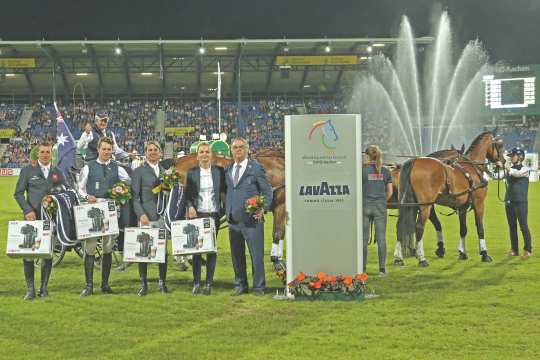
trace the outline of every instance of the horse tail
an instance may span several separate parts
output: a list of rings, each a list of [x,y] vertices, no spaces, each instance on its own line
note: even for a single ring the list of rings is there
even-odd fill
[[[416,223],[419,207],[411,204],[417,203],[417,200],[414,191],[412,187],[410,178],[415,159],[412,159],[405,162],[402,166],[399,181],[399,191],[397,233],[398,239],[402,244],[407,243],[411,234],[415,233],[416,229]]]

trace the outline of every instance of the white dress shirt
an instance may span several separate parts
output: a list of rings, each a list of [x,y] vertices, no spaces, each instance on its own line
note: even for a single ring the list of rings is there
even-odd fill
[[[197,211],[207,213],[218,212],[217,207],[214,201],[214,190],[212,177],[211,168],[205,169],[201,167],[200,170],[200,185],[198,197],[198,202]]]
[[[50,171],[51,166],[50,162],[48,165],[43,165],[38,159],[38,164],[39,164],[43,174],[45,178],[46,179],[47,179]]]
[[[88,195],[86,191],[86,185],[88,180],[89,168],[86,164],[82,169],[79,175],[78,180],[78,188],[80,196],[81,196],[85,199]],[[128,174],[124,168],[118,165],[118,171],[119,179],[129,185],[132,182]],[[99,159],[96,159],[97,163],[107,165],[112,161],[110,160],[104,163]]]
[[[241,179],[247,167],[248,161],[248,157],[238,164],[241,166],[240,171],[238,178],[238,182]],[[232,173],[231,175],[234,181],[236,170],[237,172],[237,167],[238,163],[235,162],[233,166]]]
[[[159,166],[159,162],[158,162],[154,165],[152,164],[148,161],[146,161],[149,166],[151,167],[154,172],[157,178],[158,177],[159,179],[160,170]]]

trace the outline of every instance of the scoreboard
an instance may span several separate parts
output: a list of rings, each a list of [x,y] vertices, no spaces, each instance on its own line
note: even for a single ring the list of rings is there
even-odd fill
[[[537,98],[537,89],[540,78],[539,66],[528,65],[526,66],[517,66],[513,67],[505,66],[494,68],[493,74],[485,75],[483,78],[485,97],[484,95],[486,109],[495,112],[500,111],[533,114],[540,114],[540,107]]]

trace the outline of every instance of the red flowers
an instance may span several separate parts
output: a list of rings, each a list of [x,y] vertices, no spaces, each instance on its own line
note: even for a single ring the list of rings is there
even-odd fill
[[[60,178],[59,174],[55,172],[54,174],[53,172],[51,176],[53,184],[58,184],[60,182]]]
[[[266,200],[264,196],[255,196],[246,200],[245,206],[246,212],[250,213],[250,214],[254,215],[260,212],[264,208],[266,204]]]

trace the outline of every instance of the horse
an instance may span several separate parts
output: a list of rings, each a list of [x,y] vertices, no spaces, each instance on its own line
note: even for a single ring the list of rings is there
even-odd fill
[[[435,211],[435,206],[432,206],[429,217],[429,219],[435,229],[437,238],[437,248],[435,253],[438,257],[443,258],[445,254],[444,242],[444,238],[442,230],[442,226]],[[393,190],[392,197],[388,200],[387,207],[390,209],[398,209],[399,176],[400,176],[401,165],[396,165],[391,170]],[[450,162],[454,160],[464,153],[464,143],[459,151],[457,148],[456,150],[452,144],[451,149],[441,150],[428,155],[426,156],[436,158],[444,162]],[[414,256],[415,252],[412,236],[407,236],[403,245],[402,251],[404,251],[404,255]]]
[[[283,243],[279,241],[284,239],[285,231],[285,222],[286,218],[285,203],[285,163],[284,154],[277,150],[268,149],[263,151],[259,151],[253,158],[259,162],[263,167],[273,190],[273,201],[271,205],[271,210],[273,214],[273,230],[272,235],[273,243],[281,247]],[[179,172],[184,183],[187,181],[187,173],[189,169],[198,165],[197,154],[190,154],[175,160],[175,169]],[[212,164],[225,168],[233,163],[233,158],[218,155],[212,156]],[[276,261],[280,259],[272,259],[272,261]]]
[[[495,133],[485,132],[477,136],[470,146],[464,156],[460,156],[450,164],[446,164],[442,161],[434,158],[424,157],[409,160],[402,165],[399,181],[399,206],[397,230],[398,239],[394,255],[394,265],[404,265],[401,249],[402,242],[409,234],[416,233],[417,257],[421,267],[429,266],[424,254],[424,250],[422,238],[425,225],[434,204],[443,205],[454,209],[459,213],[460,231],[459,259],[464,260],[468,258],[465,247],[465,239],[467,232],[466,220],[467,210],[471,207],[474,212],[479,244],[479,248],[482,262],[491,262],[492,258],[488,256],[483,225],[484,203],[486,197],[488,184],[483,175],[486,170],[485,163],[486,158],[493,163],[504,162],[503,148],[504,144],[502,140],[495,137]]]

